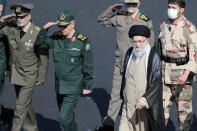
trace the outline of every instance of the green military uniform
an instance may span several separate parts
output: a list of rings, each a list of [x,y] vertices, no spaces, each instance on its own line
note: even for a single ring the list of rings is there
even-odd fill
[[[11,83],[15,85],[17,99],[16,103],[15,114],[13,121],[12,131],[20,131],[22,127],[25,131],[38,131],[37,123],[36,120],[35,115],[32,110],[32,97],[34,86],[36,81],[43,82],[46,80],[47,69],[48,65],[48,51],[45,49],[40,49],[35,46],[35,41],[40,30],[40,28],[30,22],[25,26],[27,26],[26,31],[19,28],[15,21],[12,21],[8,23],[0,23],[0,36],[4,35],[8,37],[10,54]],[[17,17],[19,16],[21,17],[27,15],[34,6],[30,4],[16,4],[11,7],[11,9],[14,9]]]
[[[113,125],[119,113],[122,101],[119,94],[120,94],[121,83],[122,79],[122,75],[124,59],[127,50],[133,45],[129,37],[128,38],[128,33],[131,26],[136,25],[145,25],[151,29],[151,36],[149,40],[150,45],[153,46],[154,42],[154,34],[152,21],[146,16],[139,11],[137,13],[135,18],[134,18],[126,11],[114,11],[111,5],[110,7],[106,9],[103,13],[98,16],[98,22],[107,27],[116,27],[117,33],[116,32],[117,40],[117,47],[115,53],[115,59],[114,68],[112,88],[111,97],[107,114],[108,117],[114,121],[112,122],[107,119],[105,119],[103,124],[109,125]],[[138,3],[139,0],[124,0],[125,3]]]
[[[6,42],[6,37],[0,37],[0,94],[1,92],[4,81],[5,74],[6,64],[6,59],[5,55],[6,55],[5,51],[5,47],[4,43]],[[0,0],[0,5],[3,5],[4,7],[4,1],[2,0]],[[1,16],[3,10],[4,9],[0,10],[0,18]]]
[[[83,89],[88,89],[88,90],[92,88],[93,80],[92,74],[93,72],[93,57],[91,44],[88,40],[88,38],[83,35],[79,33],[75,34],[77,40],[71,41],[64,37],[61,32],[55,32],[51,37],[47,37],[47,30],[42,30],[38,36],[37,43],[42,44],[39,46],[46,46],[53,49],[55,68],[55,85],[57,93],[57,99],[59,108],[59,112],[61,131],[77,131],[77,126],[75,122],[74,114],[74,110],[78,102]],[[74,16],[70,12],[66,11],[59,15],[58,20],[58,26],[65,26],[70,23],[66,21],[74,20]]]
[[[165,119],[169,119],[169,116],[170,108],[173,102],[175,102],[178,110],[179,127],[180,125],[181,130],[185,131],[189,131],[191,129],[192,121],[192,83],[194,82],[197,71],[196,54],[195,47],[197,44],[197,35],[195,26],[190,22],[186,19],[182,19],[177,25],[172,26],[170,20],[167,21],[161,24],[161,31],[159,37],[160,42],[161,46],[157,46],[162,50],[158,51],[161,52],[162,65],[163,69],[163,81],[164,85],[163,90],[163,102],[165,114]],[[177,84],[177,80],[184,71],[185,70],[191,71],[190,72],[190,74],[186,82],[186,84],[182,85]]]

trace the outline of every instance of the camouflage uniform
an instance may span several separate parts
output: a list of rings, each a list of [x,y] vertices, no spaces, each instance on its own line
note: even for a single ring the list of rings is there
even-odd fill
[[[172,102],[175,102],[178,110],[179,120],[179,125],[181,129],[185,131],[191,129],[192,121],[192,84],[195,78],[195,74],[197,71],[197,66],[195,54],[196,54],[195,47],[196,49],[197,39],[197,35],[195,26],[185,18],[173,27],[169,21],[162,23],[161,27],[161,31],[159,35],[159,40],[161,44],[161,57],[162,61],[163,87],[163,100],[165,116],[166,121],[169,117],[169,113]],[[189,70],[190,74],[185,85],[179,85],[176,81],[181,74],[182,74],[184,70]],[[172,62],[175,60],[176,58],[176,62]]]

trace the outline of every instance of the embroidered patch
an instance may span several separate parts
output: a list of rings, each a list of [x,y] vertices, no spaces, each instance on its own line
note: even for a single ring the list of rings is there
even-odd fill
[[[25,42],[26,50],[30,50],[30,48],[32,48],[34,44],[30,41],[32,40],[28,40],[28,42]]]
[[[90,44],[86,44],[85,48],[86,50],[86,51],[90,50],[91,47]]]
[[[74,51],[82,51],[80,49],[76,48],[71,48],[67,50]]]

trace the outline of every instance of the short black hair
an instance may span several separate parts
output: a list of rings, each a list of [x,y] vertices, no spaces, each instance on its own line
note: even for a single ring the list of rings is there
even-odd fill
[[[184,0],[168,0],[168,4],[175,4],[179,6],[181,8],[185,8],[186,4]]]

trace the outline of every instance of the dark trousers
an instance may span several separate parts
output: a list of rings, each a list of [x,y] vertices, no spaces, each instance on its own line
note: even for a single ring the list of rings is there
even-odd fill
[[[80,97],[80,94],[57,94],[57,99],[59,110],[59,115],[61,131],[78,131],[76,121],[75,122],[74,109],[75,109]]]

